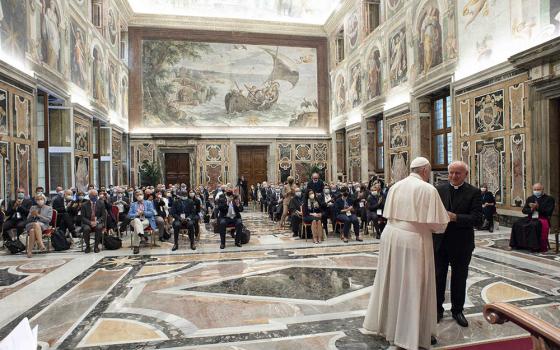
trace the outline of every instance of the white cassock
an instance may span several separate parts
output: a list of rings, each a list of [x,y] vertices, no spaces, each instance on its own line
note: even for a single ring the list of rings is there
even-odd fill
[[[390,189],[384,209],[384,215],[389,221],[383,232],[379,250],[378,267],[368,308],[364,323],[364,328],[379,335],[383,335],[389,342],[406,349],[430,348],[431,335],[435,335],[437,318],[435,271],[432,232],[444,232],[449,220],[447,212],[435,187],[424,181],[419,175],[412,173],[407,177],[393,185]]]

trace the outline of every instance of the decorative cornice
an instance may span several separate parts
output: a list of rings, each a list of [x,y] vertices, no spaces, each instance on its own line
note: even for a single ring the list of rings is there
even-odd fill
[[[124,21],[127,23],[133,18],[134,14],[134,12],[132,8],[127,0],[114,0],[117,7]]]
[[[213,31],[228,31],[258,33],[275,34],[282,34],[326,37],[327,35],[323,26],[297,23],[269,22],[252,20],[217,18],[213,18],[182,16],[177,16],[161,15],[155,16],[151,14],[134,14],[128,24],[131,27],[150,27],[182,29],[210,30]]]
[[[482,83],[488,85],[489,77],[499,77],[505,74],[512,75],[517,75],[521,73],[515,69],[511,63],[507,61],[504,62],[483,70],[462,79],[456,81],[452,84],[456,96],[462,94],[467,90],[471,91],[473,86],[478,85]]]
[[[340,25],[343,21],[343,19],[346,15],[358,2],[354,0],[345,0],[331,15],[327,20],[323,27],[326,33],[329,35],[336,31]]]
[[[514,67],[528,70],[532,67],[560,60],[560,37],[558,37],[541,44],[521,52],[510,57],[508,60]]]

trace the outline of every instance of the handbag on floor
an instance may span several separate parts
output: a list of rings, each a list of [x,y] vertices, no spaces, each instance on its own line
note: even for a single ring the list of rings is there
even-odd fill
[[[14,240],[11,240],[5,241],[4,246],[9,250],[11,254],[17,254],[17,253],[25,251],[26,248],[24,244],[18,239]]]
[[[61,229],[57,229],[52,235],[51,239],[52,245],[55,251],[64,251],[69,249],[70,248],[70,244],[66,238],[66,237],[64,233]]]
[[[105,249],[110,250],[117,250],[121,248],[122,246],[122,241],[119,237],[109,235],[105,235],[104,238],[104,245]]]

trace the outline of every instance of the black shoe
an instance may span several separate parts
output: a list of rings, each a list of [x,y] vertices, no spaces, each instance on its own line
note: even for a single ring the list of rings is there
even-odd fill
[[[86,253],[86,254],[91,252],[91,248],[89,246],[85,248],[84,253]]]
[[[178,248],[178,244],[174,244],[172,248],[172,251],[176,251]]]
[[[443,317],[443,312],[438,312],[437,317],[437,323],[439,323]]]
[[[376,237],[376,239],[380,239],[380,234],[377,234]]]
[[[225,244],[221,244],[220,247],[220,249],[225,249]]]
[[[432,346],[437,344],[437,340],[435,336],[432,335],[431,338],[431,344]]]
[[[133,254],[139,254],[140,250],[141,249],[137,246],[136,246],[134,247],[133,248]]]
[[[194,243],[191,243],[190,248],[191,246],[191,250],[196,250],[196,247]]]
[[[360,238],[356,238],[356,241],[361,242],[364,240]]]
[[[490,227],[489,230],[490,233],[493,233],[494,230],[493,227]]]
[[[348,243],[348,239],[344,239],[344,243]]]
[[[100,251],[99,247],[97,246],[95,246],[94,249],[94,253],[99,253]]]
[[[242,244],[240,243],[235,243],[235,246],[240,247],[242,247]]]
[[[461,312],[457,313],[452,315],[452,316],[461,327],[468,327],[468,322],[463,313]]]

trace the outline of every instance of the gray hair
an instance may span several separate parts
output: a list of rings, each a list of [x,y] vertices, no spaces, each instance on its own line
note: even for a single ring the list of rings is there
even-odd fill
[[[463,161],[459,160],[458,160],[451,162],[448,166],[448,171],[450,170],[452,166],[458,166],[456,165],[463,167],[464,169],[467,173],[469,172],[469,168],[468,164]]]

